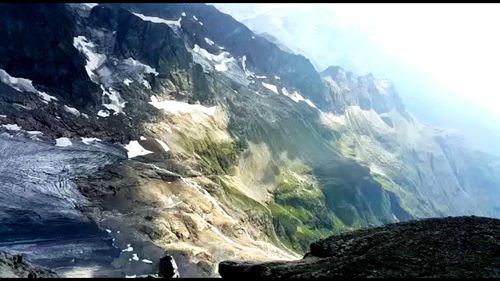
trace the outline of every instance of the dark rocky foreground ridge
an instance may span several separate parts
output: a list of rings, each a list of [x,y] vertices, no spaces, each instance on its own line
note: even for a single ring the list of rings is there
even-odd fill
[[[48,268],[43,267],[37,264],[33,264],[27,261],[26,260],[23,255],[0,252],[0,278],[59,278],[61,277],[54,271]],[[166,255],[159,260],[158,273],[139,276],[139,278],[179,278],[178,268],[172,256]]]
[[[0,252],[0,277],[5,278],[51,278],[58,277],[56,273],[50,270],[41,267],[35,266],[25,261],[21,255],[11,255],[6,253]]]
[[[444,277],[453,278],[457,277],[496,278],[500,277],[500,220],[490,218],[470,216],[462,217],[435,218],[392,224],[380,227],[365,229],[337,235],[312,243],[309,251],[302,260],[283,262],[275,262],[259,263],[226,261],[219,264],[219,271],[222,277],[244,276],[249,277],[294,278],[365,277]]]

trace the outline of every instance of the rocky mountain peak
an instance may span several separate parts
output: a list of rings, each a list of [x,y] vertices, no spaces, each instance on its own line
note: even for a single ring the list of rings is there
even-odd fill
[[[297,259],[307,251],[310,243],[339,232],[424,217],[467,214],[496,215],[500,212],[497,199],[500,163],[482,156],[409,117],[392,83],[371,75],[359,76],[340,67],[331,67],[319,74],[306,57],[289,53],[212,6],[200,4],[70,4],[0,5],[0,52],[0,225],[0,250],[26,254],[29,260],[54,269],[61,276],[83,275],[97,277],[149,276],[166,260],[170,272],[185,277],[216,277],[218,262],[229,259],[269,261]]]
[[[358,105],[363,109],[368,110],[372,109],[381,114],[395,110],[409,118],[406,112],[403,104],[392,82],[386,79],[381,79],[375,76],[371,73],[362,76],[358,76],[346,70],[339,66],[331,66],[321,73],[322,77],[325,82],[327,87],[334,98],[333,103],[337,106],[337,110],[343,111],[347,105]]]

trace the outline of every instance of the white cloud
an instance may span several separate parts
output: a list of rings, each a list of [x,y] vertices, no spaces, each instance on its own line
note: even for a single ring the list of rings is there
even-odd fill
[[[500,64],[500,37],[496,36],[497,28],[500,24],[500,6],[496,5],[434,4],[390,4],[362,5],[331,5],[327,6],[335,13],[335,21],[351,28],[366,35],[371,44],[379,48],[386,55],[422,72],[427,74],[444,87],[457,94],[465,101],[472,102],[491,110],[496,110],[495,106],[500,100],[500,94],[496,89],[496,82],[497,69]],[[376,66],[372,66],[373,71],[377,71]]]

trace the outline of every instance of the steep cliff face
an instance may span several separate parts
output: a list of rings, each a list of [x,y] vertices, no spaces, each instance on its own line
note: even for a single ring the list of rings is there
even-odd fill
[[[32,80],[34,84],[51,88],[53,94],[71,104],[82,106],[93,103],[92,95],[98,88],[89,82],[85,70],[80,66],[84,63],[84,59],[73,46],[73,38],[75,30],[74,14],[63,4],[6,4],[2,6],[0,25],[0,33],[3,37],[0,47],[0,62],[3,70],[15,77],[21,77]]]
[[[461,215],[474,213],[491,216],[496,216],[495,212],[496,204],[483,197],[484,192],[498,196],[495,172],[498,168],[498,160],[484,155],[467,147],[466,143],[455,132],[435,129],[425,126],[405,111],[403,106],[392,85],[385,80],[380,80],[372,76],[362,77],[354,77],[337,67],[329,69],[323,73],[324,80],[340,105],[344,103],[344,114],[325,117],[325,122],[341,130],[341,137],[336,141],[345,157],[354,159],[370,168],[370,172],[384,187],[397,193],[399,198],[405,201],[405,209],[417,217],[439,214]],[[484,161],[480,170],[476,170],[477,161]],[[476,186],[476,191],[469,190],[469,186]],[[481,183],[480,177],[489,182]]]
[[[370,74],[363,76],[357,76],[351,72],[344,69],[338,66],[331,66],[321,73],[327,87],[334,98],[333,102],[342,113],[349,106],[358,106],[364,110],[368,110],[372,109],[379,114],[386,113],[394,109],[401,114],[406,114],[404,106],[393,84],[389,81],[385,79],[379,79]]]
[[[109,277],[137,276],[155,273],[160,258],[167,252],[177,261],[180,277],[217,276],[217,263],[223,260],[287,260],[300,258],[311,242],[342,231],[422,217],[468,213],[498,215],[498,204],[489,197],[500,180],[490,175],[500,170],[496,159],[479,156],[445,134],[422,125],[406,111],[393,85],[372,75],[357,77],[336,66],[318,74],[306,58],[288,53],[211,6],[195,4],[26,5],[37,20],[48,25],[44,36],[60,43],[57,48],[16,37],[35,35],[44,24],[33,26],[21,12],[23,6],[4,5],[0,34],[14,40],[1,42],[0,52],[20,52],[3,59],[0,71],[0,145],[3,192],[0,196],[0,221],[9,227],[0,234],[1,249],[26,254],[38,263],[54,268],[63,276],[79,275]],[[39,51],[51,58],[45,65],[39,57]],[[46,233],[31,231],[46,224]],[[58,16],[68,23],[59,28]],[[21,64],[10,58],[23,57]],[[28,34],[19,35],[18,26]]]

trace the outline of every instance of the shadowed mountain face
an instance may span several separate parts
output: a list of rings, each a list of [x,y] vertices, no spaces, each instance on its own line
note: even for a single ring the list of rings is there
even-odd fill
[[[3,69],[12,76],[26,78],[41,86],[50,87],[52,91],[57,91],[59,96],[71,104],[82,106],[93,103],[92,93],[98,88],[90,82],[82,66],[86,61],[73,46],[73,37],[76,31],[76,23],[73,13],[63,4],[6,4],[2,6],[0,25],[0,34],[4,36],[0,46],[0,63]]]
[[[500,220],[480,217],[450,217],[398,223],[376,228],[371,228],[334,236],[312,243],[309,251],[302,260],[285,262],[254,263],[248,262],[222,262],[219,266],[219,270],[223,278],[236,277],[243,274],[248,277],[259,278],[271,277],[276,278],[328,278],[337,277],[358,278],[431,277],[458,278],[456,277],[498,278],[499,272],[498,261],[500,257],[498,241],[494,238],[500,236]]]
[[[290,260],[300,258],[311,242],[344,231],[424,217],[476,214],[486,216],[499,216],[499,159],[472,151],[462,143],[458,135],[424,126],[406,110],[393,84],[372,75],[357,76],[338,67],[330,67],[322,73],[316,72],[307,58],[289,53],[211,6],[199,4],[75,4],[1,5],[0,36],[11,39],[0,42],[0,97],[0,221],[4,227],[0,231],[0,250],[24,254],[27,259],[52,268],[62,276],[123,277],[157,273],[160,258],[168,254],[175,259],[181,277],[218,276],[217,264],[223,260]]]

